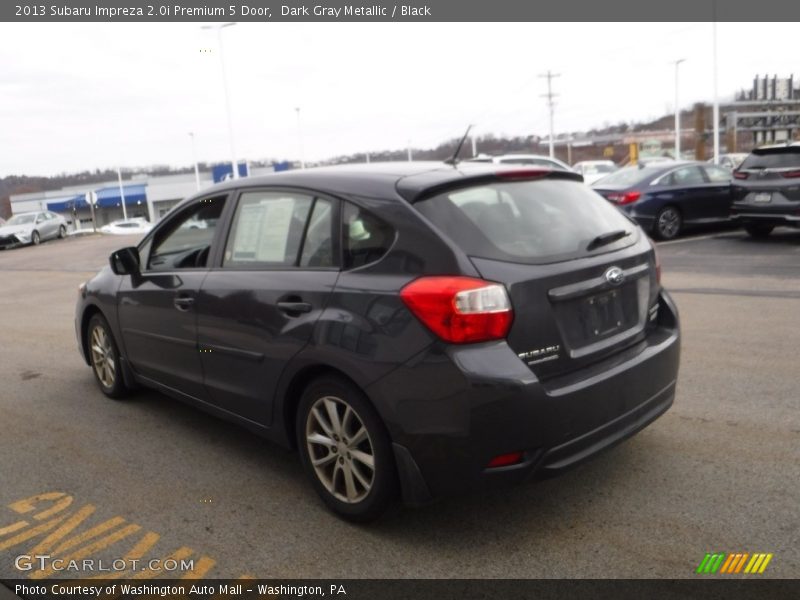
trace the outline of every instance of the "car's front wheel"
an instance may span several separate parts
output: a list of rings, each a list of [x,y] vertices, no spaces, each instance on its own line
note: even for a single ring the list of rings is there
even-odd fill
[[[678,209],[672,206],[668,206],[661,209],[656,216],[654,227],[654,233],[659,239],[668,240],[676,238],[680,233],[682,229],[682,218]]]
[[[370,521],[381,515],[394,500],[397,494],[397,478],[391,444],[382,422],[366,396],[350,382],[337,377],[324,377],[316,380],[307,387],[300,400],[296,425],[298,445],[304,467],[316,490],[328,507],[343,518],[358,522]]]
[[[86,337],[89,348],[89,352],[94,375],[99,386],[105,395],[114,399],[123,397],[128,391],[123,379],[120,367],[118,347],[114,339],[106,319],[99,313],[92,316],[88,324]]]
[[[34,245],[39,245],[41,240],[40,235],[38,231],[33,231],[31,235],[31,243]]]
[[[750,236],[754,238],[761,239],[768,237],[774,228],[774,226],[759,224],[749,224],[744,227],[746,231]]]
[[[63,224],[59,228],[58,238],[63,239],[66,237],[66,228]]]

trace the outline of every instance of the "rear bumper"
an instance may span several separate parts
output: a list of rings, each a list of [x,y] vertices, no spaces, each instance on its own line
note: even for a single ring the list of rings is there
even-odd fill
[[[759,208],[741,207],[733,207],[731,218],[733,222],[741,225],[756,224],[778,226],[800,227],[800,214],[798,214],[797,209],[791,211],[783,210],[767,210]]]
[[[405,502],[416,505],[437,497],[486,486],[520,482],[557,473],[576,465],[638,432],[665,412],[673,402],[679,362],[679,332],[677,312],[669,296],[662,291],[658,323],[644,342],[600,363],[567,376],[541,382],[504,342],[481,345],[432,349],[366,389],[384,419],[394,443]],[[488,462],[497,455],[522,451],[525,460],[512,466],[487,469]]]

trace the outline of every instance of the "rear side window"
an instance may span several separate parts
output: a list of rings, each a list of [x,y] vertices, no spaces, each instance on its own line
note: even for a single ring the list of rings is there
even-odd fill
[[[709,179],[712,183],[723,183],[728,182],[732,179],[731,171],[721,167],[711,165],[704,168]]]
[[[547,179],[537,181],[501,182],[450,191],[416,203],[415,207],[445,233],[470,256],[534,264],[553,262],[619,249],[634,243],[636,226],[616,208],[583,184],[572,181]],[[612,243],[588,250],[589,244],[598,236],[621,230],[628,234]]]
[[[617,187],[625,187],[635,185],[653,175],[654,170],[646,168],[641,168],[635,166],[621,169],[602,178],[594,185],[607,185]]]
[[[394,229],[384,221],[372,214],[346,201],[343,205],[343,256],[345,269],[356,268],[377,261],[387,253],[394,241],[395,235]]]
[[[703,174],[700,168],[696,166],[678,168],[657,181],[662,185],[683,186],[694,185],[699,185],[705,183]]]
[[[740,167],[741,170],[752,169],[769,169],[796,168],[800,167],[800,148],[787,150],[783,149],[779,150],[755,152],[750,154],[744,161]]]

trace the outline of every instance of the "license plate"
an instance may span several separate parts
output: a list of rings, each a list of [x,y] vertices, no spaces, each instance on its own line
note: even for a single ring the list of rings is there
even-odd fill
[[[756,193],[753,198],[754,202],[763,203],[767,203],[771,202],[771,193],[764,192],[760,193]]]
[[[602,336],[612,332],[618,329],[622,326],[624,320],[622,310],[622,302],[621,291],[616,290],[608,292],[590,297],[586,301],[586,307],[588,316],[590,335],[598,336]]]

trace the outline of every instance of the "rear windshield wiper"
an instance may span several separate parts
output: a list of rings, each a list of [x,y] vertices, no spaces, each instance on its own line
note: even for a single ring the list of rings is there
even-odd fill
[[[621,229],[598,235],[588,245],[586,249],[588,251],[598,248],[598,247],[606,245],[621,239],[630,235],[632,231]]]

